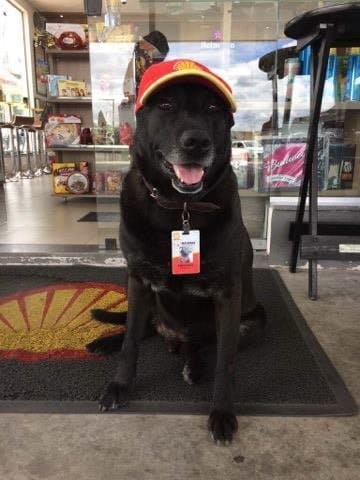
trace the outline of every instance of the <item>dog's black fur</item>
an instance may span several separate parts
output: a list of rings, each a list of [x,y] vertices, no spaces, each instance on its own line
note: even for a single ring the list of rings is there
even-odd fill
[[[169,85],[153,95],[137,114],[137,126],[130,170],[124,179],[121,197],[121,217],[120,240],[122,250],[128,263],[128,301],[127,327],[121,350],[121,360],[115,377],[100,400],[100,409],[105,411],[125,403],[135,376],[139,345],[150,324],[166,338],[170,350],[177,351],[182,344],[185,356],[184,379],[191,384],[201,378],[201,365],[199,351],[203,344],[215,339],[217,344],[217,359],[214,383],[213,403],[208,422],[209,430],[216,442],[229,443],[238,427],[233,405],[234,366],[238,347],[254,339],[264,326],[265,316],[262,307],[256,302],[252,284],[252,247],[242,219],[236,178],[230,165],[231,153],[231,130],[233,118],[225,101],[216,93],[204,86],[193,84]],[[171,231],[182,229],[181,216],[183,201],[189,202],[191,229],[199,229],[201,236],[201,273],[192,275],[172,275],[170,266],[171,250]],[[205,169],[204,177],[195,185],[185,185],[175,176],[173,164],[201,166]],[[122,337],[97,340],[87,347],[92,351],[114,351],[121,345]],[[100,321],[112,323],[125,322],[117,314],[97,310],[92,314]],[[205,213],[191,210],[194,201],[214,204],[220,208]],[[160,199],[153,198],[150,194],[153,187],[157,189]]]

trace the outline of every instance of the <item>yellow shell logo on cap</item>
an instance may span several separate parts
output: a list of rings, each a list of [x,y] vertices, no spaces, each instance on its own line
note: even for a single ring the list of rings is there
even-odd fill
[[[174,70],[176,71],[181,70],[191,70],[195,69],[200,70],[202,69],[195,63],[196,62],[183,60],[184,61],[179,61],[174,64],[173,69]]]

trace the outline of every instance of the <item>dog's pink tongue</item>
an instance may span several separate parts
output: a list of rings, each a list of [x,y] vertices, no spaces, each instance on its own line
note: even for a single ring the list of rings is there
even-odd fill
[[[173,165],[175,173],[180,180],[184,183],[188,185],[199,183],[204,175],[204,171],[202,167],[197,165]]]

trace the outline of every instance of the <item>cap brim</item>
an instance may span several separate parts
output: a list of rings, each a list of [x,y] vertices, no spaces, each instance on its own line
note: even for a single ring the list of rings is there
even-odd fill
[[[182,70],[175,71],[163,76],[149,85],[145,91],[139,99],[139,105],[145,105],[147,99],[156,91],[167,84],[170,84],[174,80],[181,79],[181,77],[188,77],[195,80],[198,77],[205,80],[207,85],[219,93],[228,103],[232,113],[236,112],[236,103],[234,97],[224,84],[212,74],[198,69],[188,69]]]

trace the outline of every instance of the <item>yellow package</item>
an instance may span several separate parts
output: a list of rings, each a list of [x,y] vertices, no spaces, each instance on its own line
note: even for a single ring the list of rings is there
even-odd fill
[[[53,177],[53,187],[54,193],[59,194],[70,193],[67,186],[68,177],[75,171],[75,163],[53,163],[52,167]]]

